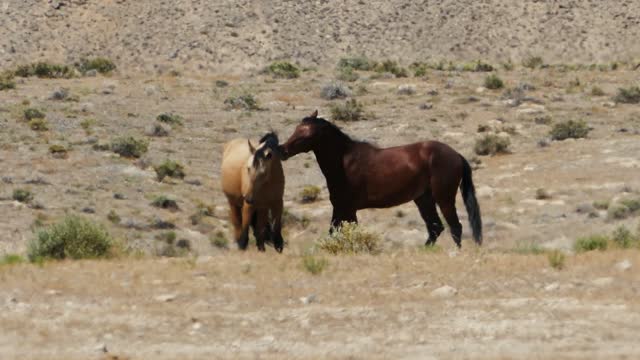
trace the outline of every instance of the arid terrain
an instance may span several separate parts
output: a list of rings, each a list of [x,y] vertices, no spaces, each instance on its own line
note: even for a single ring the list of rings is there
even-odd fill
[[[69,78],[13,77],[14,88],[0,90],[0,258],[13,253],[25,259],[33,233],[75,213],[104,225],[117,242],[119,253],[116,259],[0,264],[0,360],[11,359],[407,358],[412,359],[636,358],[640,356],[640,253],[637,245],[640,235],[640,175],[640,105],[619,100],[619,90],[638,86],[637,2],[564,4],[550,1],[498,2],[332,2],[210,2],[194,1],[26,1],[0,1],[0,73],[38,61],[72,64],[83,57],[104,56],[118,67],[108,74],[75,75]],[[427,229],[412,202],[395,208],[359,211],[360,224],[380,238],[383,249],[380,255],[331,255],[315,249],[313,244],[327,233],[331,212],[325,181],[312,154],[301,154],[285,162],[285,250],[281,256],[271,248],[261,255],[253,244],[246,253],[235,250],[219,175],[223,143],[238,136],[255,139],[274,129],[284,142],[302,118],[317,108],[321,116],[333,121],[331,108],[346,101],[323,99],[321,90],[345,75],[335,67],[341,58],[360,54],[381,62],[389,58],[408,70],[406,78],[370,68],[338,85],[364,108],[360,121],[335,121],[348,135],[384,147],[432,139],[446,142],[470,160],[484,224],[484,245],[479,249],[471,242],[466,212],[459,196],[457,208],[464,228],[462,250],[456,250],[448,230],[441,235],[436,249],[423,249]],[[138,158],[124,158],[109,149],[114,140],[125,135],[146,141],[149,149]],[[279,58],[293,62],[302,70],[297,78],[282,79],[259,70]],[[585,123],[586,136],[553,141],[554,127],[570,120]],[[509,142],[507,150],[495,155],[477,155],[476,144],[488,134]],[[159,180],[153,168],[168,159],[184,165],[185,177]],[[576,240],[596,235],[609,238],[607,251],[576,251]],[[232,108],[229,100],[249,95],[258,102],[254,108]],[[614,234],[624,228],[637,243],[624,250]],[[430,66],[416,77],[411,63],[444,60],[444,67]],[[321,189],[317,200],[302,204],[301,192],[311,185]],[[175,200],[178,209],[158,208],[151,203],[162,196]],[[45,118],[39,124],[24,120],[27,109],[41,110]],[[311,274],[308,258],[327,260],[318,274]],[[166,234],[173,233],[185,249],[167,248]],[[161,123],[156,118],[163,113],[179,115],[179,123]],[[475,71],[475,59],[492,65],[493,72]],[[490,90],[489,73],[499,76],[504,86]],[[17,190],[29,191],[29,201],[15,199]],[[565,256],[554,265],[552,255]]]

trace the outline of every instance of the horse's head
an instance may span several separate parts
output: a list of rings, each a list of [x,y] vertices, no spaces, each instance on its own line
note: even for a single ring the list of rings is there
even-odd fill
[[[278,150],[283,160],[285,160],[297,154],[313,150],[317,147],[326,131],[326,128],[332,124],[327,121],[318,117],[318,111],[316,110],[309,116],[304,118],[287,141],[287,142],[278,147]]]
[[[250,141],[248,144],[252,154],[247,161],[248,182],[244,197],[246,202],[250,204],[254,202],[257,195],[264,191],[272,175],[272,168],[275,163],[280,161],[279,155],[277,149],[279,141],[276,133],[270,132],[261,138],[258,147],[254,148]]]

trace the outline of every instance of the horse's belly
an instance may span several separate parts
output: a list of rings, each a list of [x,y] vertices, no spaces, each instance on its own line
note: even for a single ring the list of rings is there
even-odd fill
[[[370,184],[367,188],[366,204],[364,204],[363,208],[369,207],[374,208],[386,208],[396,206],[413,200],[420,196],[424,193],[426,188],[425,183],[420,177],[417,177],[408,181],[400,183]]]

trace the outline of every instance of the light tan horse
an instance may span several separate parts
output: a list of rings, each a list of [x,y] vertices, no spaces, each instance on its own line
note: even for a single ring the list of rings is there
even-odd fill
[[[260,141],[258,147],[254,148],[249,139],[234,139],[225,144],[221,168],[222,188],[228,200],[230,208],[230,216],[234,229],[234,238],[240,250],[246,250],[249,239],[249,228],[253,226],[253,231],[256,238],[257,246],[260,251],[265,251],[265,241],[272,243],[278,252],[282,252],[284,243],[281,233],[281,220],[283,208],[283,197],[285,181],[281,161],[277,152],[278,138],[275,133],[267,133]]]

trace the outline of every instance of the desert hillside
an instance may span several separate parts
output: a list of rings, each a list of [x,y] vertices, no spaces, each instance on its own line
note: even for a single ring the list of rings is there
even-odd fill
[[[306,66],[333,65],[336,58],[348,54],[362,54],[375,58],[390,58],[406,63],[434,58],[461,60],[480,59],[495,61],[517,61],[526,56],[543,54],[549,62],[592,62],[627,61],[640,55],[640,3],[636,1],[581,1],[457,0],[435,1],[379,0],[279,1],[138,0],[134,1],[120,0],[9,0],[0,3],[0,68],[41,59],[70,63],[82,56],[106,56],[117,61],[121,69],[150,71],[157,70],[242,71],[259,67],[274,59],[289,59]]]

